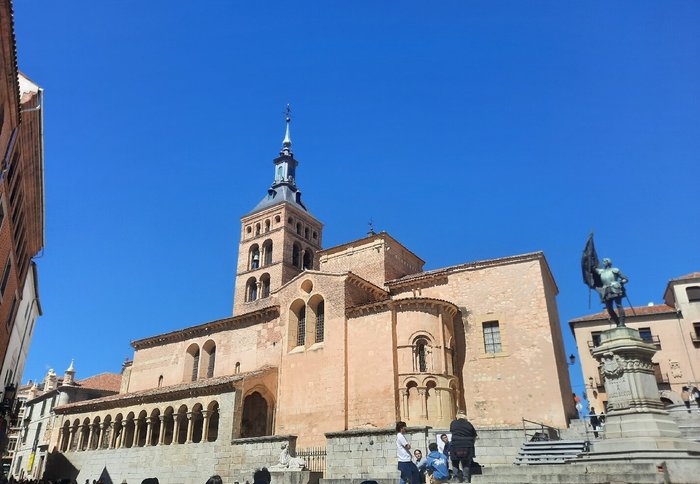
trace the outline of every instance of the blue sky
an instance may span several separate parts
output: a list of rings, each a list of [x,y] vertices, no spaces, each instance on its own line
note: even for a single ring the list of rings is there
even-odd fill
[[[700,147],[700,2],[463,2],[120,2],[15,0],[15,17],[20,68],[45,89],[46,203],[46,250],[38,260],[43,317],[38,321],[24,378],[40,379],[50,366],[61,373],[75,357],[78,377],[118,370],[124,358],[132,355],[129,341],[231,314],[240,217],[256,205],[273,179],[272,161],[283,139],[283,106],[290,101],[293,111],[293,148],[300,163],[296,177],[310,209],[323,223],[326,248],[365,235],[369,218],[427,261],[426,269],[543,249],[561,290],[558,300],[568,354],[576,350],[566,321],[600,308],[588,308],[588,290],[582,283],[578,261],[588,232],[594,227],[600,257],[609,256],[630,278],[628,293],[635,306],[660,301],[667,280],[700,269],[698,191]],[[578,367],[572,369],[575,391],[582,388]]]

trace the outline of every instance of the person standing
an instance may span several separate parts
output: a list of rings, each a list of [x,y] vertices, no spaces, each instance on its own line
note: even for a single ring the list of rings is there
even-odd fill
[[[410,452],[411,447],[404,435],[406,431],[407,425],[404,421],[399,421],[396,425],[396,430],[397,434],[396,441],[397,449],[398,469],[400,472],[400,478],[402,483],[406,482],[410,482],[410,484],[420,484],[420,478],[418,469],[416,465],[412,460]]]
[[[475,455],[475,440],[477,437],[477,432],[472,424],[467,419],[465,412],[458,412],[455,419],[450,425],[450,431],[452,435],[450,450],[450,456],[453,468],[458,477],[459,482],[471,482],[471,468],[473,464],[473,459]]]
[[[599,433],[598,432],[600,429],[600,421],[598,417],[595,412],[595,409],[591,407],[589,412],[590,424],[592,428],[594,435],[595,439],[599,437]]]

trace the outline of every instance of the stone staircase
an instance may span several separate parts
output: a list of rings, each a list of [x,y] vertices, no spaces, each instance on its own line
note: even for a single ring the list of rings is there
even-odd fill
[[[588,484],[659,484],[664,483],[664,474],[658,470],[654,464],[641,463],[619,463],[615,464],[570,464],[565,466],[559,465],[515,466],[499,466],[483,468],[481,475],[474,475],[470,481],[474,484],[521,484],[525,483]]]
[[[567,460],[575,459],[587,450],[587,445],[585,440],[556,440],[552,441],[524,442],[515,460],[514,464],[519,465],[527,464],[528,465],[565,464]]]

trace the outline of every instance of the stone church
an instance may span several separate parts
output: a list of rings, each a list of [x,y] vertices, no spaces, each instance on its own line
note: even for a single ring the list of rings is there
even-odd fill
[[[274,179],[260,203],[242,217],[233,310],[233,316],[134,341],[133,363],[124,368],[120,394],[57,407],[51,442],[57,460],[80,473],[80,479],[96,479],[110,471],[112,481],[128,477],[128,467],[162,465],[188,482],[188,468],[176,469],[177,455],[188,456],[188,464],[202,467],[190,480],[199,482],[204,474],[235,475],[234,468],[255,465],[250,459],[262,443],[293,436],[297,447],[326,446],[326,434],[361,429],[391,428],[400,419],[415,427],[447,428],[458,409],[464,409],[477,428],[521,428],[523,418],[562,428],[575,416],[556,300],[558,289],[543,253],[538,252],[470,262],[425,272],[423,260],[385,231],[333,247],[323,248],[323,225],[309,210],[297,184],[298,162],[293,154],[288,117],[282,149],[274,161]]]

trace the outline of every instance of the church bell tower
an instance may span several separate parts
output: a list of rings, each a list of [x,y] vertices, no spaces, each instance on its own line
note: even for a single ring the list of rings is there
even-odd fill
[[[301,193],[296,183],[296,169],[299,163],[294,157],[290,133],[291,111],[287,105],[285,134],[279,156],[273,160],[274,168],[274,179],[265,196],[252,211],[242,217],[233,311],[237,315],[258,309],[266,304],[269,297],[280,287],[303,271],[309,269],[318,269],[318,252],[321,248],[323,224],[310,214],[301,197]]]

